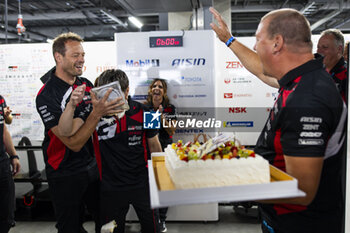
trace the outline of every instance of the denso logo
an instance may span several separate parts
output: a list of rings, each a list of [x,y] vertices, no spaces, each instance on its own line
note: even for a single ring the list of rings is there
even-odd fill
[[[226,69],[233,69],[244,68],[244,66],[238,61],[229,61],[227,62],[226,63]]]
[[[126,60],[126,66],[131,67],[158,67],[160,66],[160,62],[159,59],[147,59],[143,60],[139,59],[141,60]]]
[[[234,108],[229,108],[229,113],[247,113],[246,107],[232,107]]]
[[[205,58],[185,58],[183,59],[174,59],[172,62],[172,66],[196,66],[205,65]]]
[[[233,98],[233,93],[224,93],[224,98]]]

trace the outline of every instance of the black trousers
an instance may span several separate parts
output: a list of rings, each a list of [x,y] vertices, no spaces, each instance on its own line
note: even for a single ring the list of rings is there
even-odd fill
[[[9,230],[14,220],[15,197],[15,191],[10,164],[10,159],[6,158],[6,159],[0,162],[0,233],[7,233]]]
[[[129,204],[133,205],[141,225],[141,233],[159,233],[159,226],[158,211],[152,210],[150,206],[150,199],[149,192],[148,188],[142,188],[125,191],[115,191],[101,192],[101,218],[102,224],[115,220],[117,224],[117,228],[115,229],[114,233],[124,233],[125,229],[125,218],[127,213],[129,209]]]
[[[159,218],[161,222],[164,222],[166,220],[167,216],[168,207],[164,207],[166,208],[161,208],[157,209],[159,210]]]
[[[81,211],[86,208],[92,216],[95,222],[95,232],[99,233],[101,229],[101,225],[99,219],[99,188],[100,184],[98,174],[92,174],[87,172],[83,172],[71,176],[49,179],[48,180],[49,187],[54,207],[57,222],[56,227],[58,229],[58,233],[68,233],[79,232],[84,219],[84,211]]]

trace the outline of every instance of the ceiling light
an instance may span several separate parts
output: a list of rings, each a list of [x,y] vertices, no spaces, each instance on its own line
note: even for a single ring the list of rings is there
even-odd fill
[[[48,43],[52,43],[54,41],[51,39],[46,39],[47,44]]]
[[[138,19],[132,16],[131,16],[127,19],[129,19],[129,21],[133,23],[136,27],[141,28],[143,25]]]

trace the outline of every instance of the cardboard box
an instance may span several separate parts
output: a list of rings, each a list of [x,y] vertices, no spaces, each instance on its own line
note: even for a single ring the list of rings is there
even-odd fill
[[[240,185],[208,188],[186,189],[175,189],[174,185],[165,166],[164,155],[166,154],[157,153],[156,156],[152,155],[152,160],[148,162],[149,183],[151,198],[151,204],[152,208],[156,208],[168,206],[191,204],[223,202],[235,202],[261,200],[268,199],[285,198],[306,196],[304,192],[298,189],[298,183],[296,179],[276,168],[270,165],[271,182],[267,184],[256,184]]]

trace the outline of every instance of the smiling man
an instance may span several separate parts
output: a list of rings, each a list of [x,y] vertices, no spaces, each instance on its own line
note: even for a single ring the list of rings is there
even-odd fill
[[[253,51],[243,46],[232,36],[221,16],[215,9],[211,8],[212,13],[219,24],[212,23],[211,26],[218,36],[233,52],[242,51],[248,52],[239,59],[251,59],[250,64],[255,64],[261,77],[267,77],[280,87],[279,94],[271,111],[262,132],[259,137],[254,151],[261,155],[273,165],[286,172],[298,180],[298,187],[306,193],[304,197],[262,201],[259,206],[262,222],[262,232],[267,233],[316,233],[341,232],[343,214],[341,205],[342,203],[341,182],[345,125],[347,109],[336,87],[329,74],[325,71],[321,58],[314,58],[312,51],[311,32],[309,23],[305,17],[297,11],[292,9],[282,9],[269,12],[261,20],[256,32],[256,43]]]
[[[348,80],[347,79],[347,65],[345,60],[343,56],[344,50],[344,37],[341,31],[337,29],[328,29],[323,31],[317,45],[317,52],[325,57],[324,58],[323,62],[327,70],[331,75],[338,89],[341,94],[343,99],[346,101],[347,85]]]
[[[91,137],[101,117],[115,112],[115,108],[124,103],[116,104],[120,99],[108,102],[107,98],[110,92],[109,90],[103,99],[98,100],[92,95],[89,92],[93,85],[90,81],[85,78],[79,77],[83,71],[85,53],[81,43],[83,41],[77,34],[69,32],[60,35],[54,40],[53,47],[53,55],[57,66],[51,70],[40,79],[46,83],[40,90],[36,99],[36,104],[37,110],[45,126],[45,137],[43,143],[43,151],[45,163],[45,169],[51,194],[57,220],[56,226],[59,233],[85,232],[81,227],[85,204],[95,219],[96,232],[100,232],[100,228],[98,212],[99,176],[97,165],[94,155],[93,145]],[[74,134],[66,136],[61,133],[58,128],[58,123],[65,109],[69,111],[74,119]],[[83,96],[78,102],[73,93],[74,88],[79,90]]]

